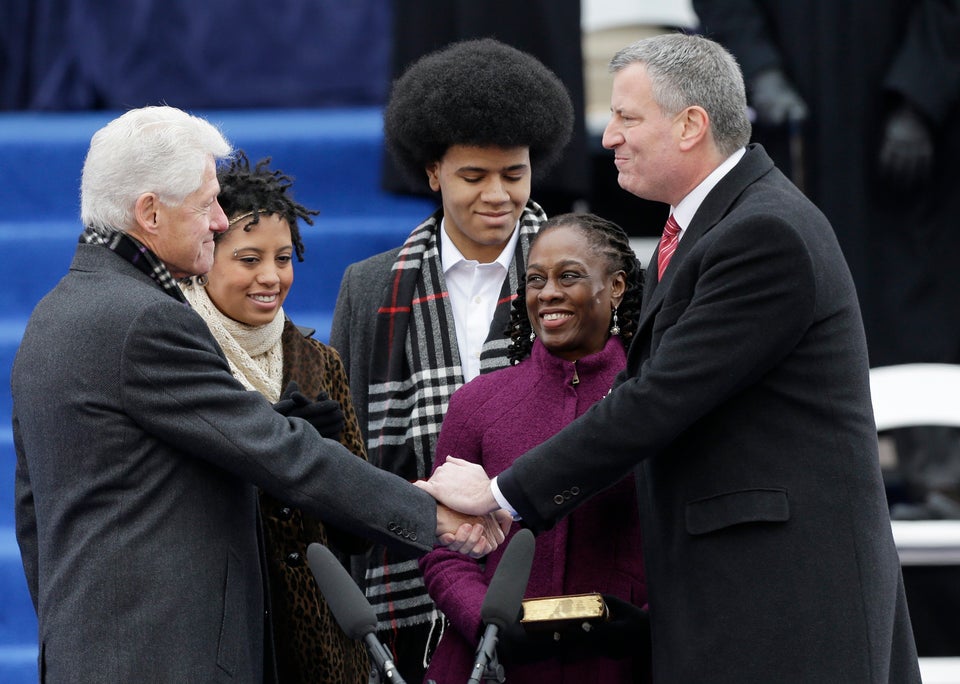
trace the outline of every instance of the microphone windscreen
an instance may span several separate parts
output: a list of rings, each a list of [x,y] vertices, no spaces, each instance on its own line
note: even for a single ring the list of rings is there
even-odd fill
[[[318,586],[338,624],[349,637],[356,640],[363,640],[365,636],[375,631],[377,622],[375,611],[347,571],[327,547],[317,543],[311,543],[307,549],[307,560]]]
[[[485,623],[494,624],[502,630],[515,622],[519,613],[523,596],[526,589],[533,560],[535,543],[533,533],[528,529],[522,528],[514,535],[504,552],[491,580],[481,607],[481,617]]]

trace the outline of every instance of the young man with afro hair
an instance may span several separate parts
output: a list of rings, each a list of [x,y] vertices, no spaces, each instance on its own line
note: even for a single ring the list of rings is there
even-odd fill
[[[395,82],[384,115],[386,147],[404,173],[437,193],[441,207],[411,232],[403,245],[351,265],[343,276],[329,342],[342,354],[371,463],[411,480],[427,477],[432,469],[436,440],[451,393],[478,374],[508,365],[506,328],[532,237],[547,218],[541,207],[530,199],[532,181],[539,179],[558,159],[572,132],[574,114],[570,97],[560,80],[537,59],[494,39],[457,42],[415,61]],[[430,631],[443,623],[425,589],[417,561],[375,546],[366,569],[366,593],[378,612],[380,636],[394,652],[401,675],[409,682],[422,680],[431,645],[440,637]]]

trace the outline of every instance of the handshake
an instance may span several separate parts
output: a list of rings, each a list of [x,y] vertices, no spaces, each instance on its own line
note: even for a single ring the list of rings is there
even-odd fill
[[[437,524],[436,535],[438,544],[472,557],[479,558],[495,550],[503,541],[513,519],[506,511],[501,510],[490,493],[489,479],[481,466],[448,456],[447,462],[440,467],[428,481],[416,481],[415,485],[432,495],[437,501]],[[297,384],[291,380],[274,406],[276,411],[284,416],[304,419],[313,426],[322,437],[338,441],[346,425],[341,404],[322,391],[313,401],[303,394]],[[461,482],[463,477],[470,477],[469,490],[465,484],[461,490]],[[452,461],[464,466],[461,470],[450,470]],[[463,496],[469,491],[474,492],[473,500],[468,500]],[[489,500],[480,495],[485,490]]]
[[[481,465],[447,455],[446,460],[434,472],[430,479],[417,481],[413,484],[432,495],[438,502],[438,528],[437,535],[439,543],[451,550],[463,553],[475,558],[480,557],[495,550],[504,539],[512,524],[512,516],[501,508],[492,494],[490,480]],[[456,531],[452,533],[450,526],[458,524]]]

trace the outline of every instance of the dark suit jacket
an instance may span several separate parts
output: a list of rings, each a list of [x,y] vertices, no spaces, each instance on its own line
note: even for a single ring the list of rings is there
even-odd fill
[[[384,293],[392,278],[392,267],[403,246],[399,246],[349,265],[344,273],[338,294],[330,335],[330,344],[340,355],[346,371],[357,419],[365,439],[370,435],[368,426],[370,368],[378,310],[384,300]]]
[[[27,327],[12,372],[14,438],[17,455],[16,505],[17,534],[28,584],[39,618],[41,682],[263,682],[264,622],[264,581],[258,541],[256,486],[335,525],[420,552],[432,548],[436,526],[435,506],[430,496],[357,458],[340,444],[320,437],[304,420],[282,418],[259,393],[246,391],[231,375],[225,359],[202,319],[129,263],[101,246],[80,245],[68,275],[38,304]]]
[[[832,229],[821,213],[777,171],[762,148],[752,146],[734,169],[710,192],[694,217],[660,283],[647,286],[638,333],[628,354],[628,365],[613,393],[552,439],[523,456],[498,481],[504,494],[533,529],[548,527],[574,507],[636,466],[650,597],[655,681],[664,683],[919,682],[916,656],[878,463],[877,439],[870,401],[866,348],[856,294]]]

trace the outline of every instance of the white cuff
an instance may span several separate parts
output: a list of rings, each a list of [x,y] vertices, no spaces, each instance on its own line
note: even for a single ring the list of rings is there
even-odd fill
[[[522,519],[505,498],[499,488],[496,476],[490,480],[490,487],[492,495],[500,507],[508,512],[512,516],[513,520],[518,521]]]

